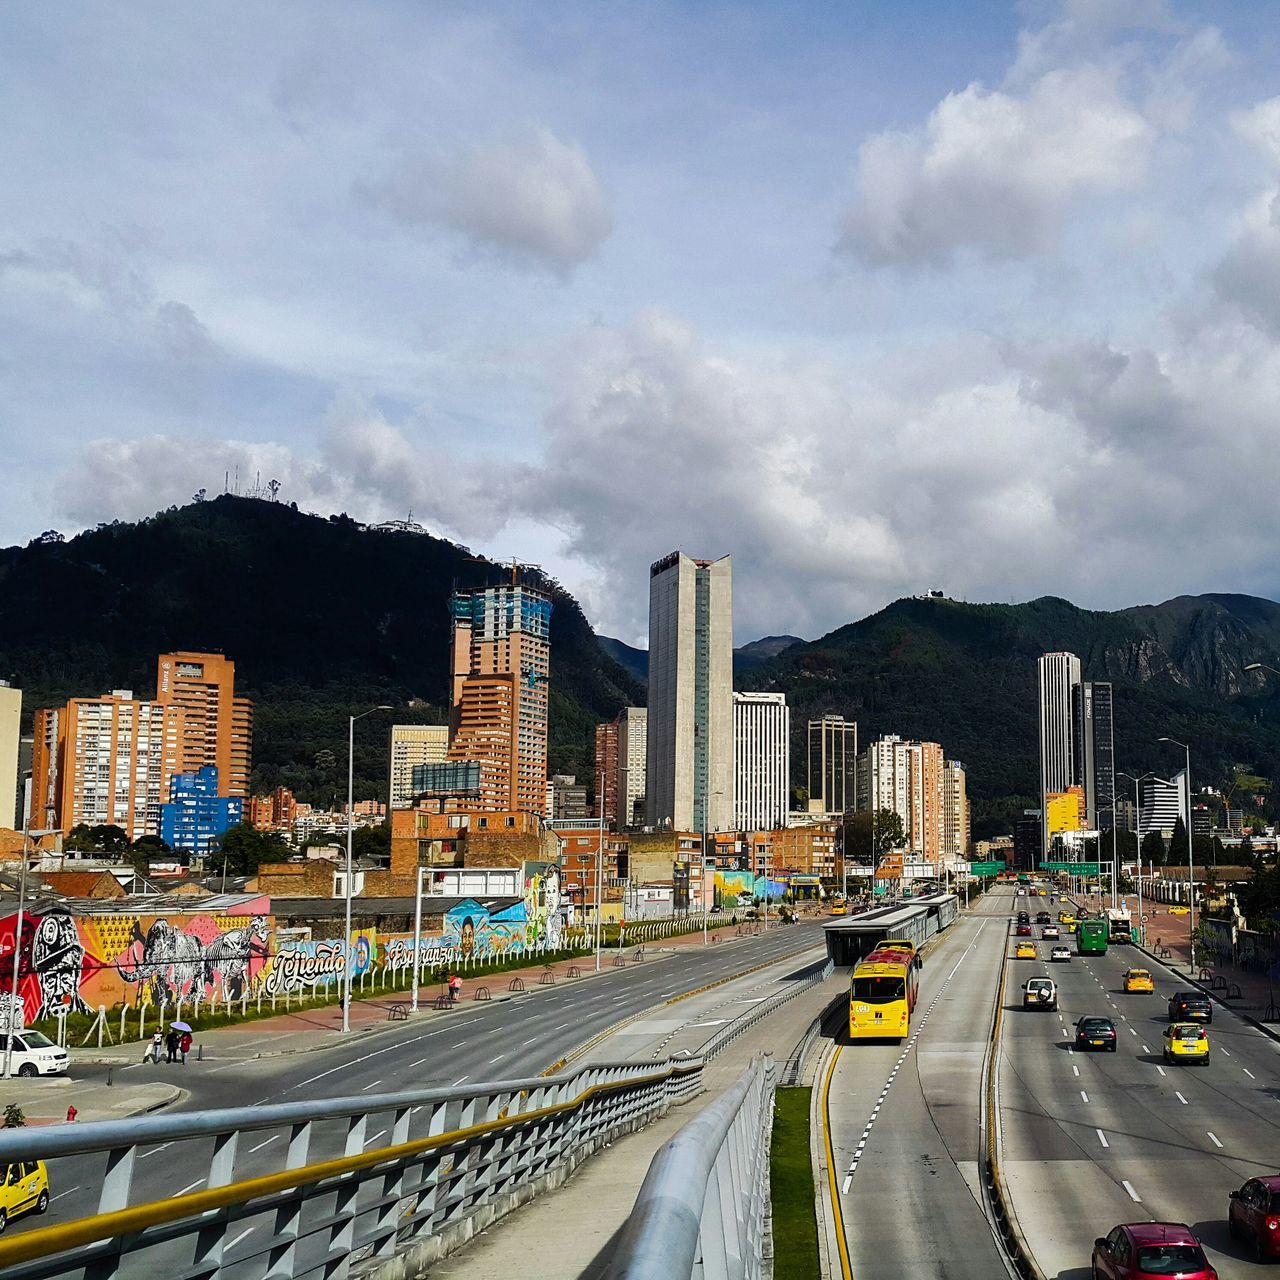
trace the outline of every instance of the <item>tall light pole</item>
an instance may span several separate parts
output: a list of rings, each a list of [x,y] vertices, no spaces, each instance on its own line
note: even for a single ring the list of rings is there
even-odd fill
[[[1181,747],[1185,754],[1184,788],[1185,794],[1185,832],[1188,848],[1188,856],[1190,947],[1190,962],[1193,972],[1196,966],[1195,916],[1196,908],[1196,897],[1194,876],[1191,804],[1190,756],[1189,745],[1168,737],[1161,737],[1157,741]]]
[[[356,721],[374,713],[394,710],[388,705],[379,705],[349,718],[347,830],[344,889],[345,909],[345,928],[343,945],[345,961],[344,968],[344,984],[342,1006],[342,1032],[350,1032],[350,1005],[352,982],[352,956],[351,947],[354,816],[353,812],[354,754],[354,725]]]
[[[1144,932],[1143,925],[1142,890],[1141,880],[1142,872],[1140,805],[1140,783],[1156,775],[1147,772],[1140,776],[1135,776],[1122,771],[1117,771],[1117,776],[1126,778],[1133,782],[1135,790],[1135,840],[1137,848],[1137,895],[1139,942],[1143,941]],[[1113,825],[1116,820],[1113,813]]]

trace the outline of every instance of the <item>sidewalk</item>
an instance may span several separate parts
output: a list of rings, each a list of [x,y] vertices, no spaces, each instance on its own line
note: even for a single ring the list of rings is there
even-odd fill
[[[108,1087],[99,1082],[77,1081],[64,1076],[41,1079],[14,1078],[6,1082],[0,1080],[0,1108],[15,1102],[23,1111],[30,1126],[65,1122],[69,1106],[77,1108],[77,1122],[117,1120],[148,1113],[173,1104],[183,1097],[185,1091],[174,1085],[161,1082],[121,1083]]]

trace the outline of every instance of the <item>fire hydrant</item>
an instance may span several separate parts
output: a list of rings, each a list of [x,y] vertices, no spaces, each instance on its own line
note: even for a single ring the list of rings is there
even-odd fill
[[[73,1104],[68,1106],[66,1118],[67,1122],[75,1122],[77,1115],[77,1109]]]

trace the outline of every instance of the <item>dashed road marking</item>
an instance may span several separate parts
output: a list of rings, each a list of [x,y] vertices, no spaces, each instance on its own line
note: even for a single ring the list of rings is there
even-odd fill
[[[361,1091],[367,1091],[381,1083],[381,1079],[378,1079],[371,1082],[365,1086],[363,1086]]]
[[[1142,1203],[1141,1198],[1128,1180],[1123,1180],[1122,1185],[1131,1198],[1136,1203]]]
[[[268,1138],[248,1150],[250,1154],[255,1153],[274,1142],[281,1136],[277,1134]]]
[[[1232,1056],[1229,1050],[1224,1048],[1220,1048],[1220,1052],[1224,1054],[1224,1055],[1228,1057]]]
[[[1076,1077],[1079,1077],[1080,1073],[1079,1067],[1073,1064],[1072,1068],[1073,1072]]]
[[[1162,1077],[1167,1074],[1162,1066],[1156,1063],[1156,1069]]]
[[[198,1180],[180,1190],[177,1194],[177,1196],[181,1196],[193,1190],[201,1185],[206,1181],[202,1178]]]
[[[1252,1079],[1256,1079],[1252,1072],[1247,1068],[1243,1068],[1244,1073]]]
[[[1217,1148],[1223,1148],[1223,1143],[1219,1140],[1213,1132],[1209,1131],[1207,1135]]]
[[[244,1230],[227,1243],[224,1247],[224,1252],[229,1250],[243,1240],[258,1228],[251,1226]]]
[[[1103,1131],[1098,1127],[1095,1131],[1102,1147],[1105,1148],[1109,1148],[1109,1143]]]
[[[1080,1094],[1083,1102],[1088,1103],[1089,1099],[1087,1092],[1081,1089]]]
[[[1175,1095],[1183,1105],[1189,1105],[1186,1098],[1179,1092],[1175,1090]]]
[[[386,1135],[387,1130],[384,1128],[374,1135],[365,1141],[364,1146],[367,1147],[382,1137]]]

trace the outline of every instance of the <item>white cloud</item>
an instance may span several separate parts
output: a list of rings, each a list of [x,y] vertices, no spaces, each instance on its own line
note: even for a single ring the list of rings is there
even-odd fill
[[[359,189],[406,226],[434,225],[456,233],[474,250],[491,252],[566,274],[594,256],[612,228],[609,200],[580,144],[562,141],[545,126],[529,123],[448,156],[407,156],[384,182]]]

